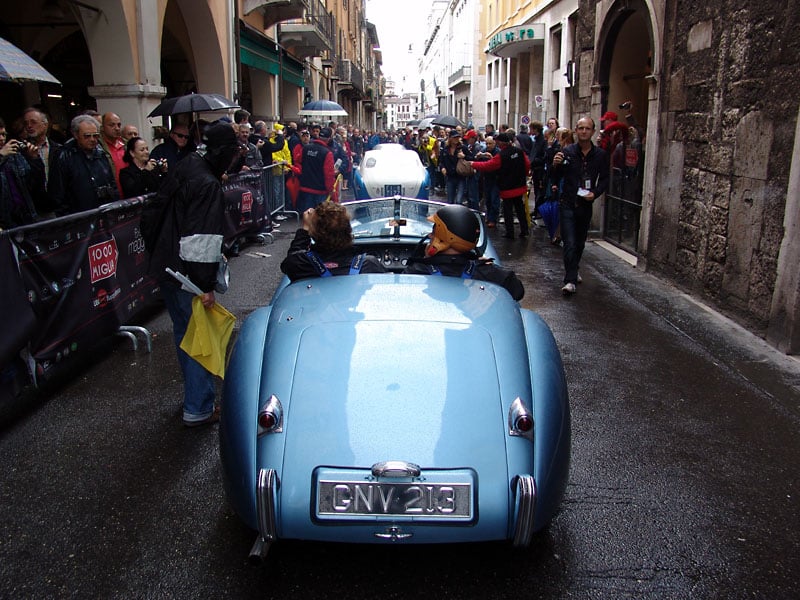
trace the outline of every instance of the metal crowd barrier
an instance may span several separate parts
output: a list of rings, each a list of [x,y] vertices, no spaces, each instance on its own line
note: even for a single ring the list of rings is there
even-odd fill
[[[122,200],[90,210],[0,232],[0,268],[4,281],[0,289],[0,388],[0,401],[9,389],[15,389],[23,374],[36,386],[68,368],[75,357],[83,355],[100,341],[120,334],[130,339],[138,349],[136,334],[143,335],[147,350],[151,350],[151,338],[146,329],[136,326],[135,321],[146,309],[160,303],[158,282],[147,274],[148,260],[139,228],[142,209],[153,195]],[[271,223],[275,216],[295,212],[287,209],[283,174],[275,174],[271,165],[232,176],[223,185],[226,203],[225,220],[225,244],[233,244],[237,239],[262,236],[271,240]]]

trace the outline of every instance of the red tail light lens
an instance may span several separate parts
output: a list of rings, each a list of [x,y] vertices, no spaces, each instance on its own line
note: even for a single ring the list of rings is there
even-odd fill
[[[528,432],[532,430],[533,426],[533,420],[530,415],[524,414],[518,417],[516,421],[516,427],[519,431],[524,432]]]
[[[282,406],[276,395],[271,395],[265,404],[260,410],[257,417],[258,426],[259,428],[258,435],[270,433],[277,433],[282,432],[283,422],[282,416],[283,412]]]
[[[277,418],[273,413],[269,412],[263,412],[259,414],[258,423],[259,421],[259,426],[268,431],[273,429],[277,423]]]

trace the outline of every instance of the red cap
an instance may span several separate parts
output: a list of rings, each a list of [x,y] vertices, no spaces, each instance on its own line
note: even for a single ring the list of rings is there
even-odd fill
[[[477,132],[472,129],[467,131],[464,135],[464,139],[470,139],[474,137],[477,137]]]
[[[618,119],[618,114],[612,111],[608,111],[601,117],[601,121],[617,121]]]

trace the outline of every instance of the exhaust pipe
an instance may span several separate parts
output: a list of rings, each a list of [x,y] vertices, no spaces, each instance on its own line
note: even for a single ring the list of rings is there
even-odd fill
[[[256,540],[251,549],[248,559],[251,565],[258,566],[263,564],[271,546],[272,542],[265,540],[259,535]]]

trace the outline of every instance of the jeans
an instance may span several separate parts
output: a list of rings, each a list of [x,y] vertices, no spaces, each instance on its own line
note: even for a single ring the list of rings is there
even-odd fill
[[[326,200],[329,194],[317,194],[306,192],[301,190],[298,195],[296,210],[301,215],[309,208],[314,208]]]
[[[495,178],[486,178],[484,181],[484,188],[486,207],[486,218],[487,222],[496,224],[499,218],[501,202],[499,194],[499,188]]]
[[[593,203],[580,199],[574,200],[568,199],[560,203],[560,220],[561,236],[563,243],[563,255],[565,271],[564,283],[577,283],[579,264],[584,250],[592,215]]]
[[[465,178],[459,176],[455,177],[446,177],[446,184],[447,202],[451,204],[461,204],[465,190]]]
[[[478,175],[476,174],[465,179],[465,184],[468,207],[474,210],[479,210],[480,206],[480,201],[478,185]]]
[[[183,419],[187,422],[201,421],[211,416],[214,409],[214,402],[216,393],[214,376],[195,360],[190,357],[180,348],[180,344],[185,334],[192,311],[192,302],[194,295],[170,284],[161,284],[161,290],[166,306],[173,323],[174,342],[176,347],[178,358],[184,381]]]

